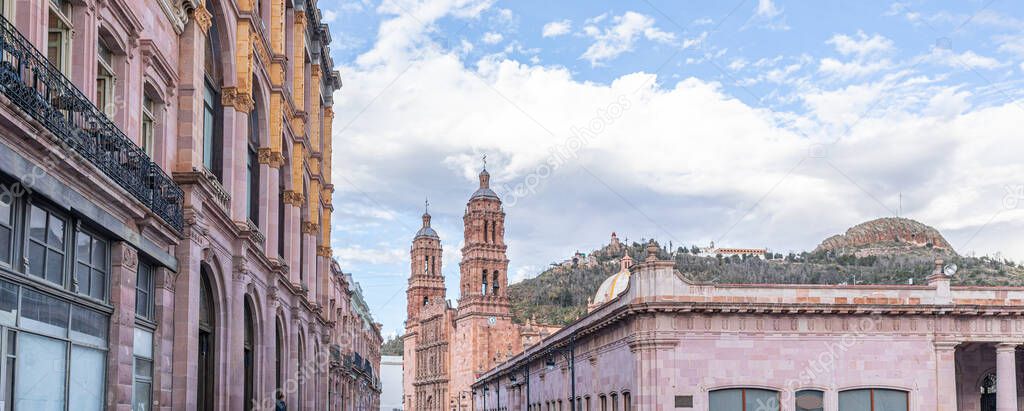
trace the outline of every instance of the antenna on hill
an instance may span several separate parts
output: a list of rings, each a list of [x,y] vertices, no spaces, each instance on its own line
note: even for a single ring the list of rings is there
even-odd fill
[[[900,192],[899,195],[898,205],[897,212],[897,217],[901,217],[902,215],[902,192]]]

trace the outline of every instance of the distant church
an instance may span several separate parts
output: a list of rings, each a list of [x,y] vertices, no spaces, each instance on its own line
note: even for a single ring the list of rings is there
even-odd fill
[[[404,340],[404,409],[428,411],[455,409],[469,410],[472,404],[471,386],[478,377],[498,364],[523,351],[524,345],[531,345],[558,328],[554,327],[513,324],[510,310],[511,306],[507,291],[508,279],[507,273],[508,263],[504,233],[505,215],[500,198],[489,187],[489,173],[484,169],[479,176],[479,187],[469,199],[464,216],[464,244],[460,266],[460,294],[457,308],[452,308],[447,300],[442,267],[442,240],[430,225],[431,217],[427,211],[423,216],[423,225],[414,237],[411,249],[411,270],[407,295],[407,319]]]

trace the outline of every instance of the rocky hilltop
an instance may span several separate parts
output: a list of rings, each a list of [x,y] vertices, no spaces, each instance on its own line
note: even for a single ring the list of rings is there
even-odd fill
[[[813,252],[820,253],[830,252],[836,255],[852,255],[858,257],[889,255],[908,253],[913,253],[921,250],[938,254],[955,255],[954,249],[942,235],[939,231],[934,228],[911,219],[895,217],[887,217],[873,220],[859,224],[847,230],[845,234],[836,235],[825,239]]]

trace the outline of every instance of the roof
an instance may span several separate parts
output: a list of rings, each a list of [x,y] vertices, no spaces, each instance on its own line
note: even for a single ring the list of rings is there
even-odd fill
[[[628,286],[630,277],[630,271],[627,269],[623,269],[607,278],[600,286],[594,298],[593,303],[595,305],[601,305],[615,298],[624,292]]]
[[[471,197],[471,200],[479,197],[499,199],[498,195],[494,191],[489,188],[480,188],[475,191]]]
[[[423,227],[416,233],[416,237],[420,237],[422,236],[434,238],[439,238],[439,236],[436,231],[432,228],[428,226],[427,227]]]

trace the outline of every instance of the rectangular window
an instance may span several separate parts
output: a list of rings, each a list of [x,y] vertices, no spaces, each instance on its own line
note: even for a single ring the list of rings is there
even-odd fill
[[[105,300],[106,296],[108,264],[108,248],[107,243],[83,231],[78,231],[76,238],[76,264],[74,284],[71,290],[101,301]]]
[[[137,316],[146,319],[152,319],[153,295],[153,267],[147,263],[140,261],[138,265],[136,284],[136,302],[135,311]]]
[[[29,333],[19,333],[17,348],[17,367],[15,379],[13,404],[15,410],[54,411],[63,411],[65,407],[65,383],[67,372],[67,343],[59,340]]]
[[[909,399],[907,393],[902,391],[883,389],[862,389],[858,390],[843,391],[839,393],[839,411],[907,411],[909,408]]]
[[[115,110],[114,94],[115,76],[113,68],[113,55],[107,47],[101,42],[98,43],[96,93],[95,104],[101,111],[109,117],[112,117]]]
[[[217,118],[215,109],[218,107],[217,94],[212,85],[206,81],[204,90],[203,121],[203,162],[205,167],[220,179],[220,168],[218,164],[219,158],[218,150],[220,150],[216,140],[217,127],[216,120]]]
[[[713,391],[709,393],[709,411],[780,411],[779,393],[775,391],[749,388],[739,388],[737,389],[728,389]]]
[[[20,326],[27,330],[62,337],[66,337],[69,320],[69,304],[58,299],[24,287],[22,291],[22,308]]]
[[[150,411],[152,402],[153,359],[153,332],[144,329],[136,328],[134,332],[134,344],[133,348],[134,364],[134,373],[132,411]]]
[[[627,392],[626,392],[622,394],[623,398],[623,410],[626,411],[631,411],[632,407],[631,400],[631,394]]]
[[[108,317],[98,312],[79,306],[74,306],[72,309],[70,332],[70,339],[76,342],[92,345],[98,347],[106,347],[108,328]]]
[[[5,337],[6,341],[4,369],[3,377],[4,379],[3,387],[4,391],[4,411],[12,411],[14,403],[15,373],[16,362],[17,336],[16,332],[12,330],[7,330]]]
[[[10,266],[12,258],[14,237],[14,194],[8,186],[4,184],[0,184],[0,265],[5,266]]]
[[[155,158],[155,105],[154,100],[147,95],[144,95],[143,99],[141,132],[140,141],[141,146],[144,151],[151,159]]]
[[[70,75],[70,62],[71,40],[72,22],[71,24],[72,6],[69,0],[51,0],[48,21],[47,44],[47,58],[57,69],[66,75]]]
[[[59,285],[63,285],[64,281],[65,245],[65,220],[38,206],[32,205],[30,213],[29,224],[28,265],[28,273]]]
[[[69,410],[94,411],[102,411],[104,403],[105,352],[100,350],[72,345],[71,354],[70,375],[68,387],[68,398]]]

